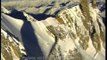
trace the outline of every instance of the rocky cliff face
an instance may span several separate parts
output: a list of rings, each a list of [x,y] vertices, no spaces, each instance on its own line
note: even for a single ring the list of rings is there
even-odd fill
[[[58,19],[57,17],[57,21],[59,21],[59,25],[58,27],[64,26],[63,27],[64,29],[59,28],[55,28],[60,30],[59,35],[57,34],[56,36],[58,35],[58,41],[55,47],[51,53],[50,56],[50,60],[52,59],[57,60],[55,59],[60,60],[64,60],[62,59],[67,60],[95,60],[93,59],[97,60],[100,54],[100,57],[102,58],[98,60],[103,60],[105,55],[104,50],[105,52],[105,27],[102,21],[102,19],[100,15],[99,16],[100,11],[96,8],[92,8],[92,6],[89,6],[89,11],[91,18],[90,16],[91,20],[91,22],[85,21],[84,21],[86,17],[83,14],[79,6],[76,6],[70,9],[66,9],[64,10],[60,13]],[[84,24],[89,24],[88,28],[87,25]],[[86,19],[86,20],[90,20],[90,19]],[[61,38],[62,36],[63,38],[63,39]],[[101,57],[102,54],[103,57]],[[67,31],[64,31],[65,30]]]
[[[11,12],[2,7],[3,9],[1,17],[2,21],[2,26],[1,31],[2,41],[1,39],[2,45],[2,50],[1,57],[2,55],[2,60],[19,60],[21,57],[33,59],[36,60],[42,59],[43,60],[105,60],[105,26],[103,22],[100,10],[96,7],[96,8],[90,4],[86,6],[88,7],[82,7],[81,9],[81,5],[77,5],[71,8],[67,8],[59,12],[56,17],[49,17],[43,20],[39,21],[33,17],[31,15],[21,11],[23,15],[26,19],[26,21],[22,19],[20,19],[10,16]],[[39,56],[35,55],[39,52],[35,52],[39,50],[33,41],[33,40],[38,41],[38,44],[43,54],[43,57],[39,58]],[[33,56],[33,57],[29,58],[29,54]],[[28,29],[32,26],[33,30]],[[36,35],[37,39],[33,39]],[[22,26],[26,24],[27,26],[24,27]],[[37,48],[35,51],[35,49],[33,50],[33,48]],[[23,54],[27,56],[22,56]],[[28,41],[28,44],[24,44],[27,43]],[[28,25],[32,24],[31,25],[31,26]],[[22,31],[23,28],[23,33]],[[19,35],[17,34],[20,33]],[[20,37],[21,35],[21,39]],[[30,50],[31,48],[32,50]],[[33,51],[33,53],[31,52]],[[85,9],[86,8],[88,9]],[[5,14],[6,13],[8,14]]]
[[[2,29],[1,30],[1,59],[4,60],[20,60],[20,59],[22,55],[26,55],[25,51],[23,50],[25,50],[22,44],[16,39],[12,36],[7,33],[7,32]]]

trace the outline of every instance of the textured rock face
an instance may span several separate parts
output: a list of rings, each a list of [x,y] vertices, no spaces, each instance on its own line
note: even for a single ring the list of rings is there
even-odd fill
[[[52,52],[50,53],[49,60],[54,59],[52,60],[57,60],[55,59],[60,60],[98,60],[96,59],[100,56],[97,55],[101,55],[104,56],[100,58],[103,59],[104,59],[105,53],[104,54],[105,49],[105,45],[104,47],[105,41],[105,27],[102,21],[102,19],[100,15],[99,16],[100,11],[96,8],[92,8],[91,4],[89,7],[89,11],[91,18],[91,22],[85,21],[86,22],[82,21],[86,19],[85,18],[79,6],[76,6],[70,9],[66,9],[62,11],[59,15],[59,19],[61,20],[58,20],[60,24],[65,26],[63,26],[64,28],[67,32],[67,33],[63,38],[62,40],[59,36],[58,39],[57,43],[56,45]],[[87,26],[83,23],[87,23],[90,24],[88,28],[88,29],[87,31]],[[64,32],[59,31],[62,33]],[[62,22],[63,20],[63,24]],[[64,35],[63,33],[62,35]],[[68,28],[65,28],[66,27]],[[67,48],[68,47],[70,48]]]
[[[26,55],[25,51],[23,50],[25,50],[22,44],[19,42],[13,37],[8,34],[7,35],[7,31],[6,33],[5,31],[1,29],[1,59],[4,60],[19,60],[20,58],[23,54]]]
[[[29,57],[29,54],[36,57],[29,58],[31,59],[38,60],[40,59],[45,60],[105,60],[105,27],[101,17],[99,9],[95,8],[92,7],[91,4],[90,4],[88,9],[85,10],[83,11],[81,8],[81,6],[77,5],[73,7],[68,9],[68,8],[63,10],[59,13],[57,17],[48,17],[47,19],[39,21],[28,14],[24,12],[22,12],[23,15],[26,19],[26,21],[22,19],[15,18],[8,15],[6,15],[11,13],[10,12],[4,8],[1,9],[5,9],[1,12],[3,12],[1,16],[2,21],[2,26],[1,30],[2,34],[2,51],[1,55],[3,60],[19,60],[23,53],[24,54],[28,57]],[[38,47],[34,44],[34,40],[37,41],[40,48],[42,52],[44,57],[40,58],[34,58],[39,56],[35,56],[38,52],[39,49],[34,49]],[[33,39],[36,35],[37,39]],[[28,42],[28,44],[24,44],[27,42]],[[22,51],[25,49],[25,52]],[[12,35],[9,34],[10,32]],[[7,36],[8,35],[8,38],[6,38]],[[18,39],[14,38],[17,37]],[[29,28],[32,27],[32,29]],[[87,10],[88,10],[88,14],[87,11]],[[23,28],[23,33],[22,31]],[[83,13],[84,11],[85,13]],[[6,12],[7,14],[5,14]],[[33,54],[32,52],[33,50]],[[23,26],[24,25],[26,26]],[[17,41],[18,40],[20,41]],[[24,46],[25,45],[27,46]]]

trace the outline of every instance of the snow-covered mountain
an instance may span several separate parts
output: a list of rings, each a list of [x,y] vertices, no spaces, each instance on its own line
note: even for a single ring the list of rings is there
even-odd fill
[[[55,6],[55,4],[43,5],[37,6],[32,8],[18,7],[11,10],[7,10],[8,8],[6,7],[4,3],[1,8],[1,33],[2,41],[1,39],[2,44],[1,57],[2,60],[27,60],[25,59],[32,60],[105,60],[105,25],[103,21],[103,17],[102,12],[98,7],[99,6],[93,7],[93,4],[89,3],[90,4],[75,2],[74,4],[72,1],[68,1],[68,2],[60,4],[58,2]],[[39,9],[35,11],[34,9]],[[34,14],[32,13],[35,12]]]

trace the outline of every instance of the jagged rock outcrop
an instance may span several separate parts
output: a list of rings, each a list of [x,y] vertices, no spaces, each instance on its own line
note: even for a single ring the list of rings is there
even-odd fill
[[[89,13],[91,17],[90,18],[92,19],[84,19],[86,18],[83,14],[81,8],[80,10],[80,6],[76,6],[71,8],[72,9],[66,9],[62,11],[59,15],[58,21],[60,21],[58,22],[62,24],[60,25],[65,25],[62,27],[66,26],[64,27],[68,27],[63,29],[67,30],[67,34],[63,37],[65,39],[61,39],[59,38],[61,37],[57,37],[58,39],[57,43],[54,48],[53,51],[51,51],[49,58],[49,60],[52,60],[50,59],[55,60],[104,60],[105,55],[104,50],[105,52],[105,27],[102,20],[101,16],[99,15],[100,11],[96,8],[93,8],[92,5],[89,5]],[[85,25],[86,23],[90,24],[89,26]],[[87,21],[83,21],[86,20],[91,20],[91,22]],[[61,32],[59,33],[63,33],[64,32],[59,31]],[[62,35],[60,34],[58,35],[60,36]],[[63,36],[65,34],[62,34]],[[69,47],[69,48],[66,47],[70,46]],[[73,52],[77,51],[76,52],[76,53]],[[102,54],[103,57],[101,57]],[[88,27],[88,31],[87,29]],[[99,56],[100,55],[100,58]]]
[[[12,36],[10,36],[7,32],[2,29],[1,30],[1,59],[4,60],[21,60],[19,59],[23,56],[21,55],[26,55],[25,50],[23,46],[17,39]]]

